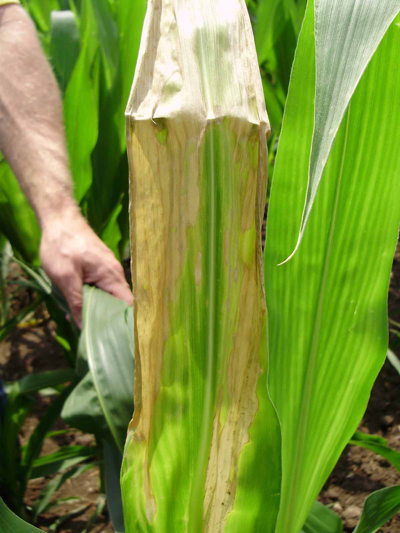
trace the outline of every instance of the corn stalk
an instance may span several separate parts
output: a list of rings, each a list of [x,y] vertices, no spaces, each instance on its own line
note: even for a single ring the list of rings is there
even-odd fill
[[[269,129],[252,32],[244,0],[197,0],[186,4],[176,0],[154,0],[149,2],[135,77],[127,109],[127,132],[131,179],[131,236],[133,285],[135,300],[135,413],[128,432],[122,475],[122,485],[126,530],[165,532],[274,531],[279,503],[280,471],[280,434],[277,418],[267,391],[268,354],[261,246],[261,224],[265,201],[267,158],[266,139]]]

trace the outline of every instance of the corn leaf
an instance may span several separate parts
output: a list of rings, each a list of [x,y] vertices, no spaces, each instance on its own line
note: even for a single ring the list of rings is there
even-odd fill
[[[7,279],[10,274],[10,266],[12,255],[12,249],[8,240],[0,232],[0,342],[9,322],[9,315],[11,307],[11,296],[6,286]]]
[[[295,253],[301,241],[332,146],[347,107],[354,92],[370,60],[392,21],[400,10],[400,0],[387,0],[381,3],[374,0],[315,0],[315,43],[316,65],[315,116],[306,199],[300,227],[300,235],[293,254]]]
[[[269,127],[250,22],[243,1],[207,0],[184,3],[155,0],[149,3],[135,77],[127,111],[128,150],[131,178],[131,234],[133,282],[135,301],[135,356],[136,360],[135,415],[129,427],[121,478],[126,530],[156,532],[274,532],[279,503],[280,473],[280,429],[267,389],[266,315],[261,275],[261,223],[265,202],[267,157],[265,140]]]
[[[17,382],[13,384],[13,390],[12,394],[29,394],[45,388],[52,387],[72,381],[76,381],[77,375],[72,369],[61,369],[59,370],[49,371],[28,375]]]
[[[117,26],[112,16],[111,3],[107,0],[91,0],[92,9],[96,21],[98,37],[103,58],[106,88],[110,89],[114,80],[118,66],[118,33]]]
[[[120,0],[116,6],[117,39],[115,43],[110,43],[107,47],[113,49],[117,46],[118,60],[117,69],[111,89],[101,97],[102,105],[100,116],[99,136],[93,159],[94,174],[88,213],[91,223],[100,234],[104,229],[105,225],[121,202],[121,196],[128,197],[128,169],[126,153],[125,126],[124,110],[127,102],[134,73],[139,48],[141,31],[146,7],[146,0]],[[123,248],[129,240],[128,227],[128,209],[125,203],[123,212],[120,214],[118,222],[122,226]],[[115,35],[108,33],[108,41]]]
[[[324,505],[317,501],[314,503],[306,522],[303,527],[302,533],[343,533],[343,525],[340,517]]]
[[[57,518],[51,525],[48,530],[49,533],[52,533],[60,531],[59,527],[61,527],[63,523],[82,514],[87,510],[90,505],[91,504],[86,504],[84,505],[79,507]]]
[[[63,392],[54,400],[41,418],[39,423],[30,437],[28,442],[23,451],[21,462],[21,494],[24,494],[29,478],[30,480],[34,461],[40,454],[48,432],[54,425],[60,414],[63,406],[73,387],[73,384],[72,386],[65,388]]]
[[[133,410],[134,365],[133,350],[133,310],[124,302],[94,287],[84,287],[83,325],[82,334],[80,341],[76,372],[84,377],[66,401],[62,414],[67,423],[83,431],[94,433],[102,442],[108,508],[116,532],[124,532],[121,493],[119,475],[126,432]],[[71,460],[67,456],[66,461]]]
[[[39,515],[52,505],[51,500],[53,496],[62,486],[66,482],[70,479],[78,477],[95,466],[94,464],[85,464],[73,468],[55,477],[49,481],[35,501],[32,507],[32,521],[35,523]]]
[[[126,105],[131,89],[132,81],[134,74],[139,51],[142,29],[145,16],[147,3],[146,0],[136,0],[133,2],[130,0],[120,0],[118,8],[117,18],[117,22],[119,33],[119,48],[120,60],[119,79],[116,85],[118,97],[115,101],[114,119],[118,127],[121,154],[125,151],[126,147],[124,114]]]
[[[42,0],[22,0],[22,5],[26,8],[33,19],[39,31],[43,33],[49,33],[50,29],[51,17],[51,12],[60,9],[60,2],[57,0],[46,0],[45,2]]]
[[[86,366],[89,371],[67,400],[63,409],[62,416],[68,423],[82,430],[104,435],[109,429],[121,453],[124,445],[127,427],[131,417],[133,409],[134,363],[133,352],[133,313],[126,303],[94,287],[84,286],[83,328],[79,345],[78,374]]]
[[[280,0],[260,0],[257,11],[257,22],[255,32],[255,41],[259,63],[261,64],[265,62],[273,49],[274,42],[277,42],[284,28],[287,18],[287,13],[285,7],[285,3]]]
[[[63,471],[75,465],[96,457],[99,453],[99,449],[95,447],[82,446],[77,445],[62,448],[54,453],[39,457],[33,461],[33,467],[31,472],[30,479],[49,476]],[[48,433],[46,437],[50,437]]]
[[[303,17],[304,7],[299,5],[293,0],[261,0],[258,6],[256,16],[257,21],[255,27],[255,39],[259,62],[274,83],[276,92],[281,91],[286,95],[289,82],[290,73],[292,64],[301,21]]]
[[[34,213],[22,191],[10,167],[0,153],[0,225],[1,231],[10,242],[13,248],[20,253],[23,259],[29,262],[37,262],[38,258],[40,235],[40,231]]]
[[[387,445],[387,441],[383,438],[377,435],[373,435],[367,434],[357,431],[352,437],[349,443],[353,445],[359,446],[372,451],[378,454],[386,459],[400,472],[400,452],[394,450]]]
[[[0,529],[2,533],[36,533],[41,531],[41,530],[29,524],[20,518],[16,515],[9,509],[0,497]]]
[[[79,42],[79,34],[74,12],[67,10],[65,11],[53,11],[51,14],[51,29],[50,52],[51,62],[61,89],[64,92],[68,84],[79,54],[80,47]]]
[[[105,437],[109,435],[109,430],[98,396],[91,374],[88,372],[75,388],[65,402],[61,415],[68,425],[87,433],[92,433],[98,437],[102,436]]]
[[[114,254],[119,260],[120,256],[119,249],[119,244],[121,240],[121,232],[118,223],[118,218],[120,214],[123,207],[122,197],[114,210],[111,215],[100,236],[102,240]]]
[[[278,96],[275,89],[269,81],[264,77],[262,81],[263,85],[264,95],[267,108],[271,125],[272,134],[278,135],[281,126],[283,115],[283,105]]]
[[[397,486],[385,488],[375,492],[366,499],[362,515],[359,523],[353,533],[374,533],[391,518],[400,511],[400,485]]]
[[[400,374],[400,361],[396,354],[392,351],[393,350],[388,349],[387,354],[387,358],[395,370]]]
[[[92,170],[91,155],[96,143],[98,135],[98,84],[99,68],[98,59],[99,45],[95,32],[95,23],[89,0],[83,0],[83,8],[81,24],[81,50],[77,60],[68,86],[65,93],[64,104],[64,114],[68,149],[72,174],[75,186],[74,190],[76,201],[81,202],[92,183]]]
[[[103,441],[104,465],[105,483],[107,498],[107,507],[115,532],[116,533],[124,533],[125,529],[120,482],[120,474],[122,459],[122,454],[113,442]]]
[[[282,463],[283,471],[282,500],[278,528],[279,533],[300,530],[324,482],[356,429],[365,409],[372,385],[385,359],[387,347],[387,296],[391,264],[396,244],[400,219],[400,151],[396,148],[400,142],[400,78],[397,66],[400,43],[399,26],[392,24],[356,90],[332,151],[302,246],[290,263],[277,267],[279,261],[286,257],[296,242],[307,184],[309,160],[314,124],[315,49],[314,44],[313,3],[310,1],[297,50],[277,157],[268,216],[265,258],[265,287],[269,314],[270,364],[270,391],[282,424]]]

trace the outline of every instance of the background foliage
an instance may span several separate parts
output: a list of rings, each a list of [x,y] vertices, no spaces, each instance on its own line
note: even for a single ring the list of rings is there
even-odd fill
[[[70,369],[59,373],[31,376],[8,387],[9,400],[2,428],[0,472],[1,489],[11,495],[7,503],[17,514],[33,522],[48,506],[54,493],[68,479],[100,463],[102,471],[102,491],[108,490],[110,512],[117,532],[123,530],[118,474],[124,430],[133,407],[132,385],[125,377],[133,374],[131,314],[124,306],[93,289],[85,289],[85,314],[93,317],[85,323],[82,337],[65,315],[68,311],[62,297],[40,269],[38,255],[40,231],[33,213],[8,165],[0,156],[0,200],[1,302],[0,341],[28,314],[44,301],[57,326],[57,337],[64,350]],[[21,0],[35,23],[45,52],[51,63],[63,97],[66,133],[76,200],[93,229],[121,260],[128,256],[128,170],[126,153],[124,112],[132,82],[146,5],[144,0]],[[306,7],[306,0],[249,0],[247,4],[252,21],[267,107],[272,128],[269,144],[270,187],[275,167],[275,161],[296,47]],[[75,447],[51,457],[41,457],[42,444],[51,432],[52,425],[61,412],[70,425],[95,435],[96,444],[93,448]],[[369,498],[357,533],[374,531],[399,509],[398,486],[385,492],[379,491]],[[19,457],[15,442],[32,403],[32,392],[53,388],[55,398],[46,416]],[[32,290],[35,295],[30,305],[16,316],[11,316],[5,288],[11,252],[25,274],[19,286]],[[96,343],[107,347],[108,353],[117,353],[106,325],[102,321],[102,308],[113,312],[112,327],[118,329],[124,339],[125,364],[103,366]],[[315,504],[304,527],[304,532],[335,533],[342,531],[341,521],[328,508]],[[55,476],[28,514],[24,504],[24,494],[29,478],[51,474]],[[377,451],[398,467],[400,457],[378,438],[356,434],[350,442]],[[117,400],[111,393],[114,382],[122,383]],[[291,145],[285,163],[296,167],[297,163],[290,159]],[[371,144],[372,150],[381,154],[384,146]],[[299,124],[297,139],[304,133],[304,125]],[[305,90],[303,80],[299,80],[299,91]],[[287,175],[295,173],[294,168],[284,169]],[[125,409],[118,411],[121,401]]]

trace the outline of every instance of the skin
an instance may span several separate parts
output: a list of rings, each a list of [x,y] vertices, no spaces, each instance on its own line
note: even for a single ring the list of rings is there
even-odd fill
[[[42,231],[40,254],[42,265],[53,282],[61,289],[67,300],[75,321],[81,326],[82,288],[84,283],[92,284],[133,305],[132,293],[125,279],[122,267],[113,254],[95,234],[82,216],[74,199],[65,138],[61,98],[55,78],[42,51],[33,23],[20,5],[12,4],[0,6],[0,149],[9,163],[35,212]]]

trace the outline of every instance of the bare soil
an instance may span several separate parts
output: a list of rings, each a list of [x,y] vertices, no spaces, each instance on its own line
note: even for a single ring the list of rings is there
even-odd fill
[[[399,473],[385,460],[373,453],[355,446],[347,446],[320,494],[320,500],[329,506],[342,517],[346,533],[352,531],[359,519],[365,498],[373,491],[400,483]],[[67,363],[54,336],[54,326],[48,318],[45,309],[41,308],[35,315],[35,322],[13,332],[6,341],[0,344],[0,369],[6,381],[15,381],[30,373],[67,367]],[[386,362],[373,388],[368,408],[360,425],[362,431],[383,436],[392,448],[400,451],[400,376],[390,364]],[[55,520],[80,507],[86,506],[82,513],[65,522],[58,531],[65,533],[81,533],[94,511],[99,493],[99,474],[96,468],[79,477],[68,481],[55,495],[53,499],[78,497],[79,501],[53,507],[40,516],[37,526],[46,531]],[[66,445],[75,444],[91,446],[94,442],[91,436],[69,428],[68,433],[46,440],[41,454],[51,453]],[[389,297],[389,316],[400,324],[400,246],[394,260]],[[21,439],[22,445],[28,439],[52,399],[37,395],[37,402],[24,425]],[[31,505],[51,478],[40,478],[30,481],[26,496],[26,504]],[[105,513],[91,531],[95,533],[112,533],[113,529]],[[400,514],[381,529],[381,533],[400,533]],[[14,305],[18,307],[29,303],[29,293],[18,296]],[[393,351],[400,357],[400,341],[391,335],[390,340]],[[54,429],[68,429],[60,418]]]

